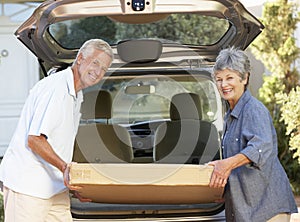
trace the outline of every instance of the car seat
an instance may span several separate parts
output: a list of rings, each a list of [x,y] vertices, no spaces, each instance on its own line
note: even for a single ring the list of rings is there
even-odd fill
[[[214,159],[219,150],[219,136],[215,125],[210,122],[202,120],[202,112],[201,101],[198,95],[194,93],[180,93],[172,96],[170,107],[170,121],[161,124],[157,129],[154,139],[154,144],[153,157],[155,162],[160,163],[176,163],[202,164],[210,161]]]

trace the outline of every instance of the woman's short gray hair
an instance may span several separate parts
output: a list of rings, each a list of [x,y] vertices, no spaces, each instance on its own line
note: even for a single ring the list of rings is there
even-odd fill
[[[247,55],[241,50],[237,48],[232,47],[230,48],[224,49],[220,51],[219,55],[217,56],[215,64],[213,68],[213,78],[215,74],[218,71],[226,69],[230,69],[230,70],[238,72],[243,80],[246,78],[250,79],[249,78],[251,69],[250,65],[250,61]]]
[[[93,53],[95,49],[98,50],[100,50],[108,54],[111,58],[111,63],[114,58],[113,52],[111,47],[108,43],[101,39],[89,39],[91,40],[87,40],[80,48],[75,61],[76,61],[79,54],[81,53],[85,59],[88,55],[89,55]]]

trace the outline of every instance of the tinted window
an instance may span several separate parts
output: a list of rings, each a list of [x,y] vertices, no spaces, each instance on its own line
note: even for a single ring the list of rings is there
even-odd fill
[[[123,40],[130,39],[150,38],[159,39],[163,41],[167,41],[190,45],[211,45],[217,42],[225,34],[229,27],[228,21],[223,19],[195,14],[171,14],[156,22],[144,24],[132,24],[117,22],[107,17],[92,17],[69,21],[61,22],[51,25],[49,29],[50,33],[57,41],[61,45],[66,48],[78,48],[85,40],[93,38],[101,38],[113,45]]]
[[[146,121],[151,121],[165,119],[169,119],[170,102],[173,95],[184,92],[190,92],[198,94],[200,98],[202,106],[201,108],[203,120],[213,121],[216,120],[218,113],[217,114],[219,97],[214,84],[211,80],[201,77],[181,77],[183,78],[175,77],[162,76],[143,77],[129,78],[108,79],[103,81],[98,85],[86,90],[96,90],[100,88],[109,91],[113,98],[112,121],[116,123],[134,123]],[[137,87],[139,86],[151,86],[151,92],[139,93],[129,93],[125,90],[129,87]],[[141,91],[137,89],[136,92]]]

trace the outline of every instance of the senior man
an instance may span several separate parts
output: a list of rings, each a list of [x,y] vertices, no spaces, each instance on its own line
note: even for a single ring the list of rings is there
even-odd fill
[[[73,190],[77,188],[69,185],[68,176],[69,169],[68,164],[72,160],[74,140],[77,132],[80,118],[80,108],[82,100],[82,89],[97,84],[103,77],[108,68],[111,64],[113,59],[113,53],[111,47],[105,41],[98,39],[91,39],[84,43],[80,49],[71,67],[51,75],[39,81],[30,92],[24,106],[16,129],[9,146],[5,154],[0,167],[0,179],[3,183],[5,219],[6,222],[18,221],[27,222],[71,222],[72,218],[70,210],[70,205],[69,190]],[[84,201],[79,195],[78,198]]]

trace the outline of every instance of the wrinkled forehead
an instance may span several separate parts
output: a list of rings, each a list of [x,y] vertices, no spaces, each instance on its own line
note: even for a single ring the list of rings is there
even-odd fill
[[[214,78],[218,78],[232,76],[237,76],[242,78],[242,74],[239,72],[238,71],[227,68],[220,70],[215,70],[214,74]]]

